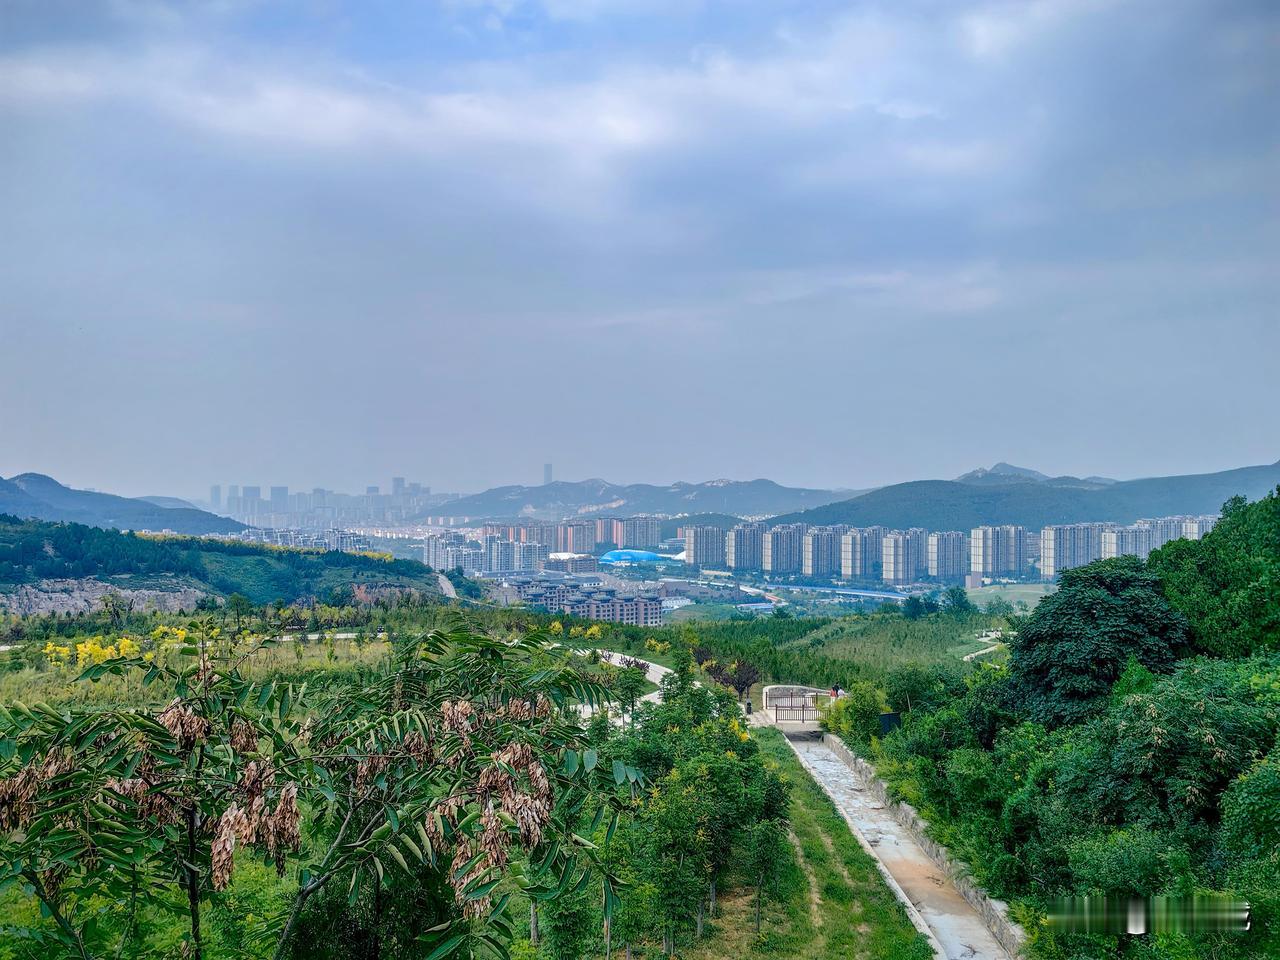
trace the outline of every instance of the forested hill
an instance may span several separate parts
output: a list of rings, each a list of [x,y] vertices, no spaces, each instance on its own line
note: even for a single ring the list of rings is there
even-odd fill
[[[968,529],[985,524],[1020,524],[1034,529],[1051,524],[1091,521],[1131,522],[1142,517],[1216,513],[1227,499],[1238,494],[1255,500],[1280,485],[1280,462],[1208,474],[1150,478],[1092,486],[1054,480],[1002,483],[929,480],[893,485],[847,500],[775,518],[771,523],[802,522],[816,525],[845,524],[856,526],[882,525],[893,528]]]
[[[335,591],[408,587],[430,595],[438,592],[436,576],[421,562],[339,552],[302,551],[235,542],[184,537],[149,537],[72,523],[49,523],[0,514],[0,594],[45,580],[104,580],[122,589],[188,587],[216,597],[239,593],[258,603],[314,597],[324,599]]]
[[[167,531],[183,534],[225,534],[245,529],[245,524],[189,506],[171,506],[163,500],[178,504],[183,503],[172,498],[131,498],[68,487],[43,474],[27,473],[7,479],[0,478],[0,513],[51,521],[66,521],[116,529]]]

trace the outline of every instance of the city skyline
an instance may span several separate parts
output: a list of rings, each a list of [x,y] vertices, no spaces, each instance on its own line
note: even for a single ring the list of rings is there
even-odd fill
[[[196,496],[229,472],[295,487],[359,490],[374,477],[406,473],[445,491],[537,482],[546,461],[558,476],[650,481],[767,477],[788,485],[859,488],[961,472],[1000,458],[1055,474],[1174,475],[1274,460],[1275,435],[1241,412],[1280,408],[1277,253],[1275,3],[997,2],[557,2],[189,4],[14,0],[0,32],[0,195],[8,227],[0,241],[2,468],[128,494]],[[660,437],[660,459],[648,443],[589,444],[567,440],[564,417],[580,437],[607,436],[623,423]],[[529,417],[535,403],[562,416]]]

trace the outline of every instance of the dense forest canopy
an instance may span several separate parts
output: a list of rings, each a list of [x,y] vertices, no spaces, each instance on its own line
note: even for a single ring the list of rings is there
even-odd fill
[[[105,578],[126,575],[168,575],[189,577],[207,586],[211,592],[224,595],[239,592],[262,604],[280,598],[289,602],[338,585],[343,581],[369,580],[406,583],[433,590],[435,581],[427,567],[419,562],[335,551],[299,550],[233,541],[192,537],[141,535],[72,523],[52,523],[0,515],[0,587],[49,579]]]

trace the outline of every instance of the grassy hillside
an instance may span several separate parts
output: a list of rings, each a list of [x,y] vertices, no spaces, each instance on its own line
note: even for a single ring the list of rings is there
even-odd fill
[[[1280,462],[1210,474],[1141,479],[1092,488],[1049,481],[988,484],[933,480],[897,484],[848,500],[775,518],[773,523],[848,524],[857,526],[882,525],[895,528],[921,526],[931,529],[966,529],[985,524],[1018,524],[1033,528],[1051,524],[1096,521],[1130,522],[1145,516],[1217,513],[1225,501],[1236,494],[1256,499],[1280,484]]]
[[[196,586],[221,597],[240,592],[259,604],[282,598],[289,602],[307,596],[321,597],[350,588],[407,587],[436,594],[436,577],[420,562],[334,552],[290,550],[243,543],[183,537],[148,537],[72,523],[52,523],[0,515],[0,590],[47,579],[108,579],[115,587],[154,587],[168,580]]]

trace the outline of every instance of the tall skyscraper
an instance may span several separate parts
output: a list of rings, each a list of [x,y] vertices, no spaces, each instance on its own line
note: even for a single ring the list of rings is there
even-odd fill
[[[723,567],[725,560],[725,533],[721,528],[708,525],[691,525],[684,528],[685,542],[685,562],[690,565],[710,567],[714,569]]]
[[[256,485],[245,485],[242,489],[242,501],[246,503],[257,503],[261,501],[261,487]]]
[[[930,534],[927,541],[928,559],[928,576],[944,583],[961,582],[969,571],[969,556],[968,537],[961,531],[941,531]]]
[[[765,526],[759,523],[747,523],[734,526],[726,536],[726,564],[730,570],[755,571],[762,568],[763,541],[765,534]]]
[[[392,496],[403,496],[406,491],[406,479],[403,477],[392,477]]]
[[[543,470],[543,485],[553,483],[553,467],[552,463],[545,463]]]
[[[222,506],[221,486],[218,483],[210,486],[209,502],[212,510],[216,512],[220,510]]]

